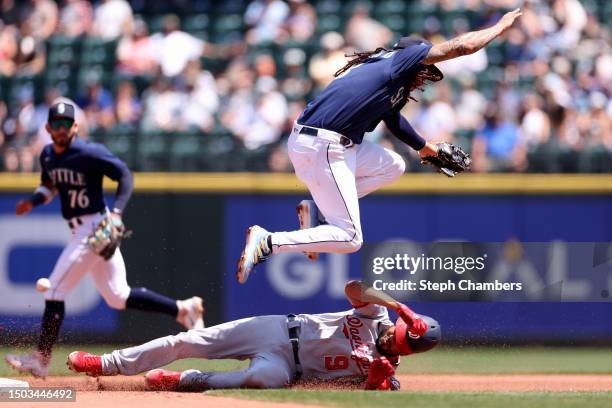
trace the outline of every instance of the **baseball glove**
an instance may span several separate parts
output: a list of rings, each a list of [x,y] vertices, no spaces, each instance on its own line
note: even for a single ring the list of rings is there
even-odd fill
[[[132,232],[131,230],[127,230],[119,217],[112,217],[109,213],[98,224],[91,235],[87,237],[87,244],[92,251],[108,261],[114,254],[116,250],[120,245],[122,240],[130,237]]]
[[[469,155],[459,147],[447,142],[441,142],[436,145],[438,148],[438,156],[435,157],[431,156],[421,159],[423,164],[430,164],[438,168],[438,171],[449,177],[453,177],[458,173],[469,170],[471,165],[471,159]]]

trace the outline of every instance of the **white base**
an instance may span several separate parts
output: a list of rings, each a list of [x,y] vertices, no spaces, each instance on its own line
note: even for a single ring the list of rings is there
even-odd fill
[[[2,378],[0,376],[0,387],[22,387],[27,388],[29,387],[29,383],[25,381],[15,380],[14,379]]]

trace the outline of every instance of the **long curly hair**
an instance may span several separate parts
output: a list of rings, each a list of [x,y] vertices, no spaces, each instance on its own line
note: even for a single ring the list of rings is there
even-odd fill
[[[409,93],[417,89],[423,91],[423,87],[427,82],[431,83],[439,81],[444,78],[442,73],[434,64],[427,65],[423,64],[419,64],[419,68],[414,72],[409,81]],[[392,51],[383,47],[379,47],[372,51],[356,52],[352,54],[345,54],[345,57],[351,58],[347,63],[347,64],[335,72],[334,77],[338,77],[354,66],[363,63],[373,56],[378,54],[383,51],[386,52]],[[417,101],[414,97],[408,95],[408,98]]]

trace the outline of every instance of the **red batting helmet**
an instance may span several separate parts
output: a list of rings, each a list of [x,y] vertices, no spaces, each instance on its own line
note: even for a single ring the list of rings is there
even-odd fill
[[[397,319],[395,326],[395,333],[396,343],[399,349],[401,355],[406,355],[428,351],[436,346],[441,340],[441,329],[439,323],[434,319],[428,316],[420,315],[420,318],[426,322],[428,326],[426,333],[420,337],[416,336],[409,332],[407,324],[400,318]]]

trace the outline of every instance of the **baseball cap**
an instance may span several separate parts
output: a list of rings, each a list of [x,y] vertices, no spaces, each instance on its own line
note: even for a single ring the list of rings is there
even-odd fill
[[[424,320],[428,325],[428,329],[424,335],[420,337],[414,335],[408,331],[408,327],[401,317],[396,321],[395,328],[395,333],[396,343],[400,351],[400,355],[406,355],[428,351],[436,346],[441,340],[441,331],[439,323],[434,319],[428,316],[420,315],[420,318]]]
[[[48,123],[55,119],[64,118],[68,119],[75,120],[75,109],[73,105],[64,102],[60,102],[51,106],[49,110],[48,117]]]
[[[416,35],[411,35],[406,37],[402,37],[394,44],[392,48],[395,49],[402,49],[406,48],[410,46],[422,44],[430,44],[428,41]]]

